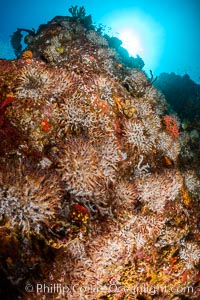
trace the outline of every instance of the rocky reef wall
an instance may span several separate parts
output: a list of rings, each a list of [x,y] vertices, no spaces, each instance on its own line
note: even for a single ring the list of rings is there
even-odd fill
[[[104,35],[92,25],[91,18],[76,13],[70,17],[56,17],[47,24],[41,25],[37,32],[26,37],[27,47],[15,61],[0,60],[0,209],[0,263],[2,275],[11,285],[21,299],[124,299],[198,299],[199,293],[199,213],[199,193],[200,185],[198,169],[188,163],[191,156],[197,157],[188,144],[187,135],[180,130],[178,119],[167,112],[167,104],[163,95],[153,86],[151,81],[142,70],[143,64],[140,58],[131,58],[115,40]],[[1,287],[5,299],[9,292]]]

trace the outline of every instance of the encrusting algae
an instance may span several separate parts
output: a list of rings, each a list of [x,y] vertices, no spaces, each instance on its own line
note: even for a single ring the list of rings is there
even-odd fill
[[[182,151],[181,132],[177,121],[169,114],[164,96],[154,88],[151,81],[142,70],[143,59],[130,57],[117,38],[110,38],[92,24],[91,16],[86,16],[84,8],[70,7],[71,17],[56,17],[45,25],[41,25],[37,32],[26,37],[27,47],[15,61],[0,60],[0,239],[1,243],[0,254],[1,274],[13,287],[17,287],[15,299],[65,299],[70,300],[123,299],[199,299],[199,283],[200,252],[199,247],[199,187],[198,166],[191,167]],[[32,291],[26,291],[27,282],[32,284]],[[38,283],[43,284],[38,292],[37,287]]]

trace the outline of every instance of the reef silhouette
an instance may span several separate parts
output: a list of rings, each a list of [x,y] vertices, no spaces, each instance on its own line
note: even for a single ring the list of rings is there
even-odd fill
[[[182,120],[186,119],[191,123],[198,122],[200,115],[200,85],[196,83],[192,80],[188,74],[181,76],[174,73],[161,73],[155,82],[155,87],[161,90],[172,109],[177,112],[179,116]],[[193,125],[196,126],[197,124]]]

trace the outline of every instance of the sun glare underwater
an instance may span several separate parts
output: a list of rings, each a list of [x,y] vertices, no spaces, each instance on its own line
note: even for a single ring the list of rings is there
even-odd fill
[[[69,2],[72,4],[85,5],[87,13],[91,14],[94,22],[97,26],[101,23],[111,30],[107,33],[117,37],[123,42],[123,46],[134,58],[137,54],[142,58],[145,64],[144,69],[146,72],[153,71],[154,75],[158,75],[162,72],[174,72],[181,75],[188,73],[197,83],[200,79],[199,75],[200,71],[199,63],[196,58],[199,52],[199,45],[198,30],[199,26],[198,19],[198,2],[195,0],[191,1],[187,0],[182,1],[178,0],[174,2],[170,0],[160,3],[156,1],[149,2],[144,0],[126,1],[123,2],[119,0],[115,3],[110,2],[104,5],[98,0],[93,3],[78,0]],[[2,8],[3,29],[0,35],[0,58],[15,59],[14,53],[9,41],[10,35],[16,30],[17,26],[29,29],[34,28],[37,30],[39,24],[45,23],[50,19],[56,15],[68,15],[65,4],[60,1],[59,5],[50,2],[44,13],[39,13],[48,2],[45,0],[41,3],[30,4],[30,9],[34,10],[34,17],[24,13],[25,9],[21,1],[19,4],[13,3],[11,10],[9,11],[5,4]],[[5,15],[10,13],[11,21],[8,26]],[[17,23],[16,14],[15,10],[17,10],[17,14],[20,24]]]
[[[162,54],[164,43],[164,30],[161,25],[157,22],[149,15],[143,11],[138,9],[128,10],[124,10],[117,10],[113,11],[106,15],[101,18],[101,22],[105,27],[105,33],[118,37],[123,43],[122,46],[128,51],[130,55],[134,57],[138,55],[142,58],[145,64],[144,70],[148,71],[150,70],[155,70],[159,64],[159,60]],[[0,41],[0,57],[4,58],[11,59],[15,58],[15,56],[10,42],[4,42]],[[26,47],[26,44],[23,44],[24,48]]]
[[[129,54],[133,56],[139,55],[144,61],[145,65],[143,69],[147,71],[151,70],[155,70],[159,63],[160,58],[162,54],[164,45],[164,30],[161,24],[160,24],[149,15],[146,13],[138,9],[134,9],[132,10],[126,10],[114,11],[108,15],[105,15],[102,20],[102,23],[107,25],[110,29],[109,33],[117,37],[123,42],[122,46],[128,50]]]

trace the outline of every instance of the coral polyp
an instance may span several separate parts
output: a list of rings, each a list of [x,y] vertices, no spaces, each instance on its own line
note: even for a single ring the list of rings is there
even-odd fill
[[[18,82],[19,80],[18,86],[16,89],[16,94],[18,98],[30,98],[37,99],[41,97],[42,97],[42,90],[44,89],[44,85],[48,91],[50,82],[49,78],[48,73],[45,69],[41,72],[41,67],[40,67],[36,64],[30,64],[23,68],[19,77]]]
[[[45,174],[45,172],[41,170],[37,170],[32,169],[28,166],[21,166],[19,163],[14,170],[11,165],[1,183],[0,216],[3,221],[10,223],[9,227],[13,230],[20,230],[24,236],[35,233],[39,234],[43,229],[44,227],[48,227],[49,223],[55,219],[61,207],[61,188],[59,184],[59,180],[57,176]]]
[[[158,174],[152,174],[141,179],[136,179],[136,184],[140,193],[141,201],[148,205],[150,210],[155,212],[162,213],[164,210],[167,201],[174,201],[180,192],[183,184],[183,180],[180,173],[173,170],[165,170]]]
[[[63,181],[66,183],[66,190],[76,197],[84,200],[90,198],[94,197],[104,190],[105,181],[102,167],[100,163],[100,158],[98,153],[90,143],[90,142],[83,138],[71,138],[61,147],[58,159],[58,168],[61,172]]]
[[[124,125],[124,134],[127,139],[128,144],[131,145],[133,149],[135,148],[138,153],[147,153],[152,151],[153,149],[153,144],[155,137],[156,136],[151,136],[151,135],[147,126],[148,125],[141,121],[140,122],[135,120],[127,120]]]
[[[28,98],[37,100],[44,98],[49,98],[53,100],[54,98],[59,97],[63,94],[70,94],[70,91],[76,83],[76,78],[74,72],[66,72],[65,70],[58,68],[53,69],[48,67],[43,63],[37,60],[33,60],[35,61],[30,64],[28,64],[24,67],[22,69],[16,84],[16,94],[18,98]],[[55,76],[57,79],[57,83],[55,86]]]
[[[138,192],[136,188],[136,186],[134,182],[130,182],[126,180],[122,180],[118,182],[115,187],[115,198],[114,198],[116,202],[115,204],[118,208],[120,212],[121,209],[134,209],[135,205],[137,201],[136,199],[137,199]]]

